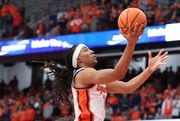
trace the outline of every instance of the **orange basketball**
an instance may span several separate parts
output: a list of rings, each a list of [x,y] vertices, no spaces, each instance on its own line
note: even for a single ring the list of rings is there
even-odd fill
[[[145,28],[147,24],[147,20],[146,16],[144,12],[137,8],[128,8],[124,10],[123,10],[120,15],[118,19],[118,26],[121,31],[127,34],[129,33],[127,33],[130,23],[132,27],[133,26],[137,23],[140,25],[142,24],[144,25],[144,29]]]

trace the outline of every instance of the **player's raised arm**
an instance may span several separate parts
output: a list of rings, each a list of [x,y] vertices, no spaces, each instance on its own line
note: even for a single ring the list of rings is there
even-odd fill
[[[136,43],[139,38],[140,34],[141,36],[147,24],[147,20],[146,16],[144,12],[137,8],[127,8],[127,9],[123,11],[120,15],[118,19],[118,26],[121,31],[122,35],[125,37],[128,42],[125,49],[123,54],[120,60],[117,64],[115,68],[115,73],[119,74],[120,75],[120,79],[123,79],[128,69],[128,67],[130,63]]]
[[[168,52],[164,52],[163,54],[163,50],[162,48],[156,56],[152,58],[151,53],[152,52],[148,52],[149,57],[148,60],[148,67],[141,73],[132,79],[127,82],[118,81],[107,84],[107,88],[108,92],[113,93],[132,93],[134,91],[144,83],[152,74],[152,73],[156,71],[160,66],[165,64],[164,61],[165,60],[168,58]]]

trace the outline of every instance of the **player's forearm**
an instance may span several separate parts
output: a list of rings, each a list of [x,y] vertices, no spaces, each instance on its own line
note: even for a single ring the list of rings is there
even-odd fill
[[[128,67],[132,58],[133,53],[135,48],[135,44],[129,44],[129,42],[126,46],[126,47],[121,58],[115,67],[115,70],[116,74],[120,76],[120,79],[123,79],[124,78],[126,73],[128,69]]]
[[[151,76],[153,72],[149,70],[151,69],[147,68],[143,71],[143,72],[138,75],[130,80],[126,83],[129,88],[129,93],[132,93],[133,92],[138,88]]]

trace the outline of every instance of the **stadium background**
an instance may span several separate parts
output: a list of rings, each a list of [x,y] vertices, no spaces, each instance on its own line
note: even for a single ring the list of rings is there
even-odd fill
[[[128,7],[137,7],[142,9],[146,13],[148,20],[148,27],[156,25],[160,26],[172,23],[180,23],[180,0],[52,0],[1,0],[0,15],[0,42],[5,42],[11,40],[19,40],[23,39],[45,37],[49,36],[64,35],[94,32],[101,32],[111,30],[117,30],[117,17],[121,11]],[[73,114],[73,110],[72,106],[63,104],[55,104],[54,96],[51,86],[53,77],[49,76],[44,70],[40,69],[43,64],[33,63],[30,61],[35,60],[51,60],[63,62],[62,57],[64,53],[62,52],[52,52],[23,55],[9,56],[0,56],[0,120],[5,121],[53,121],[58,118],[61,118],[58,120],[72,120]],[[139,73],[146,67],[147,61],[146,50],[152,50],[155,54],[159,48],[166,48],[170,53],[170,59],[167,60],[167,66],[161,68],[140,88],[132,94],[125,94],[119,95],[109,94],[107,100],[107,108],[106,121],[136,120],[140,119],[144,120],[171,119],[175,119],[180,118],[180,53],[180,43],[178,39],[170,42],[159,42],[153,43],[137,44],[135,54],[129,68],[129,70],[124,81],[126,81]],[[97,69],[109,67],[113,67],[123,51],[124,45],[116,46],[93,48],[97,54],[99,62],[97,67]],[[163,107],[167,106],[171,106],[169,110]],[[71,98],[72,96],[69,89],[67,89]],[[165,111],[167,113],[161,113]]]

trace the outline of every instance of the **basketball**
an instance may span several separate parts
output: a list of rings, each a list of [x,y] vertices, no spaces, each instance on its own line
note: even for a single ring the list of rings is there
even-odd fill
[[[145,13],[141,10],[137,8],[126,8],[128,9],[123,10],[119,16],[118,21],[118,26],[121,31],[126,34],[128,34],[128,29],[130,25],[133,26],[137,23],[140,25],[143,24],[145,29],[146,25],[147,25],[147,19]]]

